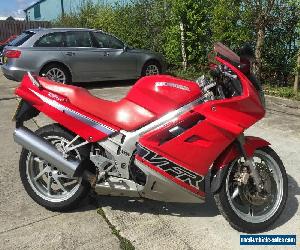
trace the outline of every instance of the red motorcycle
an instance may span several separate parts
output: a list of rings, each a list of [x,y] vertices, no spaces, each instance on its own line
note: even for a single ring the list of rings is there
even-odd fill
[[[270,143],[260,138],[244,135],[245,130],[264,117],[265,112],[262,89],[251,73],[247,57],[240,57],[219,42],[214,49],[215,54],[211,77],[201,77],[195,82],[164,75],[160,75],[141,78],[131,89],[125,98],[117,102],[103,100],[91,95],[88,91],[80,87],[63,85],[28,73],[16,90],[16,94],[22,98],[15,115],[16,125],[13,139],[23,147],[20,159],[20,176],[26,191],[34,201],[48,209],[56,211],[65,211],[75,208],[91,189],[100,195],[139,197],[168,202],[199,203],[204,202],[206,192],[211,192],[221,213],[236,230],[247,232],[258,232],[266,230],[282,213],[287,199],[287,176],[282,162],[278,156],[270,147]],[[40,111],[58,123],[39,128],[35,133],[24,126],[24,122],[38,115]]]

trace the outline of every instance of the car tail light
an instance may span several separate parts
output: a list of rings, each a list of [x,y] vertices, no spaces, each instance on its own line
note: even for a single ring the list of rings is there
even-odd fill
[[[19,58],[21,55],[21,51],[17,50],[6,50],[4,54],[5,57],[10,58]]]

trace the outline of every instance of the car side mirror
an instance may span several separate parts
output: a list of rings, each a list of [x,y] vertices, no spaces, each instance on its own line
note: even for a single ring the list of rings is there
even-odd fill
[[[124,45],[123,50],[125,52],[127,52],[128,48],[128,46],[126,45]]]

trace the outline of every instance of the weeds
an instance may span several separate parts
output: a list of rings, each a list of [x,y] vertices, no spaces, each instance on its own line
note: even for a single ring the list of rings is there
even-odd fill
[[[123,250],[134,250],[135,248],[129,240],[124,237],[120,235],[120,231],[116,229],[116,228],[108,219],[105,213],[102,208],[98,208],[97,213],[103,217],[103,218],[106,222],[110,228],[112,232],[118,239],[120,243],[120,248]]]

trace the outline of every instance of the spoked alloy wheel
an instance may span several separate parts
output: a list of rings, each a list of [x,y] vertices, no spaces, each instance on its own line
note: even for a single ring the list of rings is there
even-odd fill
[[[67,77],[65,73],[62,69],[54,67],[48,70],[48,71],[44,73],[45,77],[46,77],[53,81],[65,84],[67,80]]]
[[[22,182],[25,189],[28,194],[34,201],[48,209],[54,211],[66,211],[71,210],[77,207],[81,201],[86,195],[90,187],[81,177],[70,177],[59,169],[59,166],[53,166],[31,152],[25,149],[21,152],[19,169]],[[70,132],[56,124],[52,124],[38,129],[35,133],[52,143],[60,152],[65,152],[67,145],[71,142],[74,137]],[[68,157],[74,159],[82,159],[89,154],[89,148],[81,147],[68,152]],[[71,144],[70,147],[75,145]]]
[[[51,202],[60,202],[66,200],[74,195],[79,188],[82,180],[82,178],[73,178],[68,176],[63,172],[62,172],[54,166],[52,166],[43,160],[29,152],[26,163],[26,173],[30,184],[32,188],[42,199],[47,200]],[[64,152],[64,148],[69,142],[64,138],[56,136],[49,136],[44,138],[51,142],[59,151]],[[81,159],[80,155],[78,150],[74,150],[73,154],[74,158]]]
[[[263,186],[262,190],[258,191],[254,183],[253,179],[250,175],[246,184],[240,182],[241,179],[249,173],[244,165],[245,161],[243,157],[235,160],[229,167],[225,179],[221,188],[217,194],[215,194],[215,199],[221,213],[230,223],[236,230],[247,232],[258,232],[263,231],[272,224],[276,220],[283,210],[287,199],[287,177],[282,162],[274,151],[271,148],[267,147],[255,151],[254,158],[256,169],[261,178]]]
[[[151,61],[147,63],[143,66],[142,72],[142,76],[144,76],[159,75],[161,72],[161,67],[158,62],[152,61]]]
[[[159,69],[157,65],[148,65],[146,69],[146,76],[154,75],[158,75],[160,73]]]
[[[277,163],[267,154],[262,151],[257,151],[254,158],[256,168],[263,181],[264,189],[262,192],[257,192],[256,188],[252,179],[249,180],[248,184],[240,186],[234,181],[238,166],[243,164],[242,159],[241,159],[230,167],[226,180],[226,191],[229,202],[232,208],[238,216],[250,223],[257,223],[266,221],[274,215],[280,204],[283,194],[283,178]]]

